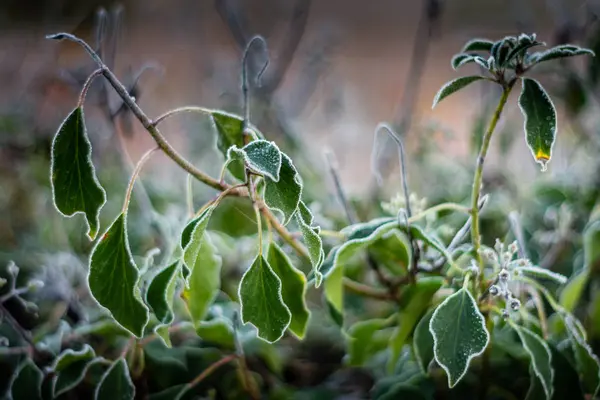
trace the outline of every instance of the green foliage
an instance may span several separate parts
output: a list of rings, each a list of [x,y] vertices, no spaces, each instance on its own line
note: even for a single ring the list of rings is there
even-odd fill
[[[481,76],[468,76],[455,79],[449,82],[440,89],[434,98],[432,108],[434,108],[441,101],[452,94],[462,89],[472,83],[479,80],[486,79]]]
[[[103,376],[97,388],[95,395],[95,400],[109,400],[113,399],[126,400],[132,400],[135,396],[135,386],[134,386],[130,376],[126,361],[122,357],[112,364]]]
[[[539,380],[540,381],[547,399],[551,399],[553,392],[554,371],[551,364],[552,360],[552,355],[548,346],[542,338],[527,328],[515,326],[517,332],[525,350],[527,351],[531,360],[532,371]]]
[[[66,392],[72,389],[80,383],[84,378],[86,374],[88,365],[95,357],[95,352],[89,345],[85,345],[80,351],[75,351],[68,349],[62,353],[56,359],[52,369],[54,374],[53,383],[53,396],[57,397]]]
[[[98,180],[91,158],[92,150],[85,125],[83,107],[77,107],[69,114],[60,127],[54,139],[51,154],[51,180],[54,203],[58,211],[62,214],[69,217],[79,213],[85,214],[88,227],[87,235],[91,240],[95,239],[99,229],[99,213],[106,200],[105,192]]]
[[[282,153],[281,166],[279,173],[279,180],[275,181],[266,175],[265,179],[264,200],[266,205],[271,209],[276,210],[283,214],[283,225],[287,225],[292,218],[299,206],[302,192],[302,182],[298,173],[290,158],[286,155]]]
[[[41,388],[43,377],[43,373],[30,359],[26,359],[20,366],[16,372],[11,385],[11,394],[13,399],[23,399],[42,400],[42,393]]]

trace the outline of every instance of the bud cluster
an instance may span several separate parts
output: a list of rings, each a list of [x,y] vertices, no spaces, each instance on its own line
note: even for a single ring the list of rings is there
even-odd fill
[[[404,195],[402,193],[398,193],[393,197],[391,198],[389,202],[382,202],[381,206],[384,211],[392,215],[396,215],[402,210],[406,209],[406,203]],[[409,201],[412,213],[415,214],[419,214],[427,208],[427,198],[420,198],[414,193],[409,194]]]

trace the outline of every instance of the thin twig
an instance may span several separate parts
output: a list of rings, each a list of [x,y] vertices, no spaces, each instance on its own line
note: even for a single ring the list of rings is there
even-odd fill
[[[168,111],[159,116],[153,120],[152,125],[156,126],[166,119],[176,114],[183,113],[190,113],[188,112],[200,113],[206,115],[211,115],[215,110],[210,109],[198,106],[186,106],[182,107],[179,107]]]
[[[155,151],[160,150],[159,146],[149,150],[141,157],[132,173],[127,189],[123,206],[122,212],[125,213],[128,208],[131,196],[136,180],[145,164],[150,158]]]
[[[245,47],[242,59],[242,83],[243,105],[243,116],[244,118],[242,128],[243,133],[245,136],[247,125],[250,120],[250,114],[249,93],[247,72],[248,66],[248,56],[253,44],[258,42],[262,43],[266,55],[266,59],[263,66],[261,68],[256,77],[256,82],[259,87],[261,84],[261,79],[270,62],[268,52],[268,48],[266,40],[261,35],[257,35],[252,37]]]
[[[353,209],[351,208],[344,190],[342,186],[334,154],[330,150],[325,151],[325,156],[334,185],[335,191],[338,199],[344,210],[347,219],[350,224],[354,224],[356,222],[356,218]]]
[[[381,290],[355,281],[350,279],[351,278],[343,277],[343,283],[344,287],[349,291],[358,295],[378,300],[388,301],[392,300],[396,300],[395,296],[386,290]]]
[[[85,82],[81,90],[77,105],[78,108],[82,107],[84,104],[86,96],[95,78],[103,74],[103,70],[101,68],[96,70],[91,74],[90,75]]]
[[[209,366],[203,371],[193,380],[185,385],[178,394],[177,398],[181,398],[185,393],[192,389],[220,367],[228,363],[237,358],[237,354],[233,354],[225,357],[215,362]]]

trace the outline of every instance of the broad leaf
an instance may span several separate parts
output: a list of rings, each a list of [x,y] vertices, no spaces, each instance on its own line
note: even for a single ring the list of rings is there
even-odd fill
[[[429,329],[429,325],[434,312],[432,310],[421,318],[414,331],[413,336],[413,348],[414,356],[423,373],[427,373],[429,365],[434,358],[434,339]]]
[[[492,47],[494,43],[492,41],[485,39],[473,39],[468,42],[465,45],[462,50],[462,52],[475,51],[481,51],[490,52]]]
[[[228,158],[228,151],[231,147],[236,146],[241,149],[244,145],[244,142],[242,129],[243,123],[243,119],[237,116],[223,112],[216,111],[211,114],[217,133],[217,147],[224,157]],[[245,167],[241,160],[234,160],[227,165],[228,169],[234,177],[242,181],[246,179],[245,172]]]
[[[88,227],[87,235],[91,240],[95,239],[99,229],[99,213],[106,200],[105,192],[97,178],[91,157],[92,148],[86,130],[83,109],[79,106],[65,119],[54,138],[51,151],[51,181],[54,204],[60,213],[68,217],[81,213],[85,214]]]
[[[393,371],[400,356],[402,348],[406,343],[417,323],[425,311],[429,306],[433,296],[442,286],[444,279],[440,277],[424,277],[419,279],[416,283],[408,288],[403,294],[404,301],[398,316],[398,325],[390,341],[390,346],[391,354],[388,363],[388,372]]]
[[[250,143],[241,149],[234,147],[230,148],[228,152],[228,160],[242,159],[247,167],[254,173],[270,178],[274,182],[279,181],[279,177],[282,161],[282,154],[274,142],[270,142],[263,140],[259,140]]]
[[[142,302],[138,285],[139,279],[139,271],[132,258],[127,237],[126,226],[126,213],[121,213],[115,220],[98,242],[91,253],[88,280],[91,294],[99,304],[109,310],[111,314],[118,323],[137,337],[141,337],[144,329],[149,319],[149,314],[146,305]]]
[[[197,326],[204,318],[210,306],[218,294],[221,284],[220,278],[222,262],[222,258],[216,254],[216,249],[212,242],[208,233],[204,232],[205,226],[201,221],[195,229],[190,242],[184,254],[184,260],[191,270],[189,281],[189,289],[186,290],[186,300],[193,321]]]
[[[352,366],[362,366],[374,353],[375,347],[372,340],[374,335],[380,330],[389,325],[389,321],[385,319],[369,319],[364,321],[360,321],[351,326],[348,330],[347,342],[348,364]]]
[[[568,315],[565,319],[565,323],[568,329],[575,358],[577,370],[581,378],[585,393],[591,395],[595,399],[600,390],[600,359],[594,353],[591,347],[585,342],[585,338],[580,333],[580,329],[576,326],[574,317]]]
[[[401,276],[406,274],[411,265],[411,246],[406,235],[397,229],[393,229],[385,234],[380,238],[369,245],[369,252],[379,263],[395,275]]]
[[[536,80],[529,78],[522,78],[522,91],[518,101],[521,110],[525,118],[524,127],[527,143],[534,158],[545,169],[546,164],[551,160],[552,148],[555,141],[557,122],[556,112],[553,104],[545,90]]]
[[[87,344],[79,351],[75,351],[71,349],[65,350],[55,361],[52,368],[54,374],[53,383],[53,396],[57,397],[77,386],[84,378],[86,374],[88,364],[95,358],[95,351]]]
[[[174,317],[173,310],[173,303],[176,285],[180,270],[180,262],[176,261],[159,272],[154,276],[148,287],[146,295],[146,301],[154,313],[160,323],[153,329],[169,348],[170,342],[167,326],[172,323]]]
[[[466,373],[472,359],[483,353],[489,341],[489,334],[486,328],[484,317],[480,312],[474,299],[468,290],[463,288],[447,298],[436,308],[430,322],[429,329],[434,339],[434,351],[435,359],[446,372],[448,377],[448,383],[450,388],[454,387]]]
[[[529,355],[531,359],[533,371],[540,381],[543,387],[547,400],[551,399],[553,392],[554,371],[552,367],[552,355],[548,346],[544,340],[535,333],[524,327],[514,324],[513,327],[518,334],[523,346]]]
[[[538,280],[547,281],[551,281],[558,284],[562,285],[566,283],[567,279],[564,275],[550,271],[550,270],[536,266],[525,266],[523,267],[517,267],[514,269],[514,273],[520,275],[534,279]]]
[[[289,310],[282,300],[282,285],[280,280],[268,263],[261,255],[258,255],[250,267],[245,273],[241,280],[239,287],[239,294],[241,309],[241,319],[243,323],[252,323],[258,330],[258,336],[268,342],[275,342],[281,338],[289,325],[291,320],[291,315]]]
[[[481,76],[467,76],[465,77],[458,78],[447,83],[439,90],[435,97],[433,101],[432,108],[433,108],[441,101],[447,97],[463,88],[472,83],[479,80],[487,79]]]
[[[302,182],[300,177],[290,158],[285,154],[281,153],[282,157],[281,162],[281,167],[279,173],[279,180],[275,181],[265,176],[265,184],[264,199],[265,203],[270,209],[278,211],[283,214],[283,225],[287,225],[298,208],[302,192]]]
[[[133,400],[135,396],[135,387],[131,379],[126,361],[122,358],[118,358],[106,372],[102,378],[96,390],[95,397],[96,400]]]
[[[210,343],[216,344],[223,347],[233,349],[234,347],[234,331],[231,322],[223,318],[219,317],[208,321],[201,321],[196,327],[196,332],[200,338]]]
[[[11,391],[12,399],[17,400],[17,399],[38,400],[42,400],[41,384],[42,386],[43,374],[42,372],[28,357],[19,367],[16,372],[11,384]]]
[[[269,247],[267,260],[273,271],[279,277],[281,284],[282,300],[288,308],[291,314],[291,321],[288,327],[289,330],[301,339],[304,338],[310,314],[305,302],[306,288],[306,278],[304,274],[293,266],[291,262],[287,256],[278,245],[272,242]]]

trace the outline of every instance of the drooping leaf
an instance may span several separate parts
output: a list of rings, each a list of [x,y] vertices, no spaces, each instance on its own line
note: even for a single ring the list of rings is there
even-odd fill
[[[434,339],[434,350],[435,360],[447,372],[449,388],[454,387],[466,373],[472,359],[483,353],[489,341],[489,334],[486,328],[484,317],[480,312],[474,299],[468,290],[463,288],[447,298],[436,308],[430,322],[429,329]]]
[[[560,45],[545,51],[533,54],[530,61],[537,64],[538,63],[555,59],[563,58],[581,55],[588,55],[595,56],[595,53],[591,50],[572,45]]]
[[[522,78],[522,91],[518,102],[525,119],[524,128],[527,143],[535,161],[541,164],[543,169],[550,160],[552,153],[552,148],[555,141],[557,122],[556,112],[553,104],[545,90],[536,80],[529,78]]]
[[[118,358],[106,372],[102,378],[96,390],[95,397],[96,400],[133,400],[135,396],[135,387],[132,382],[127,364],[124,358]]]
[[[479,80],[487,79],[481,76],[468,76],[455,79],[445,84],[438,92],[433,100],[432,109],[441,101],[447,97],[463,88],[472,83]]]
[[[482,39],[476,38],[478,39],[473,39],[466,43],[461,52],[477,51],[481,51],[490,52],[494,42],[491,41],[486,39]]]
[[[42,387],[43,374],[41,370],[35,365],[31,359],[27,358],[18,368],[13,379],[10,387],[12,398],[13,400],[22,399],[41,400],[42,396],[41,385]]]
[[[279,173],[279,180],[275,181],[265,176],[265,184],[264,199],[265,203],[270,209],[278,211],[283,214],[283,225],[287,225],[298,208],[302,192],[302,182],[300,177],[290,158],[286,154],[281,153],[282,157],[281,162],[281,167]]]
[[[85,214],[88,227],[87,235],[91,240],[95,239],[99,229],[99,216],[100,210],[106,201],[106,194],[99,182],[91,158],[92,147],[87,134],[82,107],[78,107],[64,120],[54,138],[51,151],[51,181],[54,204],[59,212],[68,217],[81,213]]]
[[[93,360],[95,356],[93,348],[86,344],[80,351],[75,351],[71,349],[65,350],[55,361],[52,368],[54,374],[53,383],[53,396],[57,397],[75,387],[84,379],[89,362]]]
[[[296,213],[296,221],[299,227],[303,237],[303,240],[307,248],[309,257],[313,268],[313,272],[315,276],[315,283],[316,287],[320,286],[322,279],[322,273],[320,272],[320,268],[324,260],[325,256],[321,237],[320,237],[318,228],[309,226],[303,219],[301,213]]]
[[[554,282],[562,285],[566,283],[567,279],[564,275],[551,271],[547,269],[536,266],[526,266],[522,267],[517,267],[514,269],[514,273],[538,280],[545,280]]]
[[[258,330],[259,337],[270,343],[275,342],[280,339],[290,323],[291,319],[291,314],[288,308],[282,300],[282,285],[280,280],[271,267],[262,255],[258,255],[250,267],[245,273],[242,278],[239,287],[239,294],[241,309],[241,319],[243,323],[252,323]]]
[[[196,326],[196,332],[200,338],[210,343],[216,344],[228,348],[234,348],[234,334],[233,327],[230,321],[229,321],[224,318],[217,318],[207,321],[203,321]]]
[[[513,327],[516,331],[524,347],[531,359],[531,364],[535,375],[539,378],[545,393],[548,400],[552,398],[553,391],[554,371],[552,367],[552,355],[548,346],[544,340],[535,333],[524,327],[514,324]]]
[[[215,111],[211,115],[213,121],[217,132],[217,148],[227,159],[229,147],[236,146],[241,149],[244,145],[244,142],[242,129],[243,125],[243,119],[234,115],[219,111]],[[230,162],[227,166],[228,169],[234,177],[242,181],[245,181],[245,167],[242,160],[237,160]]]
[[[568,329],[569,335],[574,353],[577,370],[580,376],[583,388],[586,394],[588,394],[594,399],[600,391],[600,359],[594,353],[591,347],[586,343],[585,339],[580,333],[580,329],[576,326],[574,317],[568,315],[565,319],[565,323]]]
[[[141,337],[144,329],[149,319],[148,309],[141,299],[138,283],[140,278],[138,269],[132,258],[127,237],[126,224],[126,213],[121,213],[115,220],[98,242],[91,253],[88,280],[91,294],[101,306],[109,310],[111,314],[118,323],[137,337]]]
[[[221,284],[220,278],[222,262],[222,258],[216,254],[216,249],[212,242],[208,233],[204,231],[205,225],[201,222],[197,226],[193,233],[192,238],[184,254],[184,260],[186,264],[191,266],[191,273],[189,277],[189,289],[186,290],[186,297],[188,308],[192,317],[193,322],[197,325],[205,316],[210,306],[218,294]]]
[[[242,159],[247,167],[254,173],[267,177],[275,182],[279,181],[280,172],[282,161],[282,154],[274,142],[270,142],[265,140],[258,140],[250,143],[242,148],[233,147],[228,150],[228,160]]]
[[[288,328],[291,332],[301,339],[304,338],[310,315],[305,299],[306,289],[306,278],[304,274],[293,266],[290,260],[280,247],[276,243],[272,242],[269,247],[267,260],[273,271],[279,278],[281,282],[281,292],[283,301],[291,313],[291,321]]]
[[[433,309],[424,316],[421,319],[417,325],[413,334],[413,350],[415,358],[423,373],[427,373],[429,365],[434,358],[434,339],[429,329],[429,325],[433,314]]]
[[[442,286],[444,279],[440,277],[423,277],[417,281],[414,285],[411,285],[403,295],[404,301],[398,316],[398,325],[390,341],[390,348],[391,354],[388,360],[388,371],[392,373],[400,356],[402,348],[406,343],[417,323],[430,304],[433,296]]]
[[[461,66],[470,62],[474,62],[474,55],[472,54],[464,53],[460,53],[455,55],[454,55],[452,59],[451,60],[451,65],[454,70],[456,70]]]
[[[376,333],[378,331],[389,325],[389,321],[385,319],[367,319],[369,320],[360,321],[351,326],[348,330],[347,342],[348,364],[352,366],[362,366],[373,354],[375,347],[372,341],[373,337]]]
[[[170,346],[170,340],[167,326],[172,323],[174,316],[172,309],[177,281],[180,271],[181,265],[178,260],[162,270],[154,276],[148,287],[146,295],[146,301],[160,323],[153,329],[169,348]]]

